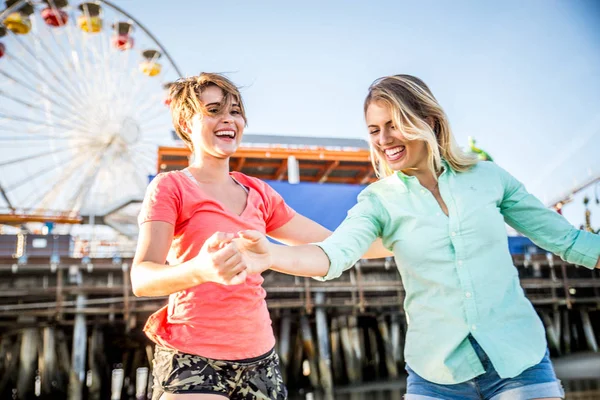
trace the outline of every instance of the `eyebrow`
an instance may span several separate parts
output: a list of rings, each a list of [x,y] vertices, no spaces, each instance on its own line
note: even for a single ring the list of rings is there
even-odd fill
[[[379,125],[374,125],[370,124],[372,125],[368,125],[368,128],[373,128],[371,127],[377,128],[378,126]],[[394,121],[390,120],[386,122],[385,125],[388,125],[394,123],[392,122]]]
[[[206,107],[215,106],[220,107],[221,105],[221,103],[219,102],[212,102],[214,103],[210,103],[206,105],[204,106]],[[235,103],[234,103],[230,106],[235,107],[240,107],[239,104]]]

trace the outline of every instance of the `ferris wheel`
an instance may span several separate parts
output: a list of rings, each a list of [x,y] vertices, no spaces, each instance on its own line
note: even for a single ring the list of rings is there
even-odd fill
[[[157,146],[172,142],[170,114],[165,102],[168,84],[182,75],[167,52],[146,28],[123,10],[107,1],[86,2],[73,4],[65,0],[8,0],[0,14],[0,216],[15,216],[25,221],[82,222],[81,217],[92,215],[102,216],[142,197],[150,175],[157,171]]]

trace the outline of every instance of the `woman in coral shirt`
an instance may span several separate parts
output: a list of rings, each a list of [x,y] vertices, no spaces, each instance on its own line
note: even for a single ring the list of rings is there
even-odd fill
[[[180,399],[188,400],[217,398],[244,399],[286,399],[287,394],[279,369],[278,357],[274,350],[275,341],[260,274],[249,274],[233,242],[233,233],[243,230],[256,230],[286,244],[303,244],[323,240],[332,233],[320,225],[294,212],[272,188],[263,181],[229,170],[229,160],[239,146],[246,123],[246,116],[240,93],[234,84],[221,75],[204,73],[198,76],[182,79],[172,84],[170,107],[176,132],[194,153],[194,162],[184,170],[159,174],[149,185],[139,217],[140,230],[138,246],[131,274],[134,294],[138,296],[169,296],[168,305],[151,316],[143,331],[157,344],[154,362],[154,399]],[[373,246],[368,256],[381,257],[391,254],[379,242]]]

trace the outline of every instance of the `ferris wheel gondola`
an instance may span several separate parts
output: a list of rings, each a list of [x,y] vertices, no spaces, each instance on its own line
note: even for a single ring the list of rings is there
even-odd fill
[[[101,216],[142,197],[150,175],[156,172],[157,147],[172,141],[170,116],[164,101],[164,91],[168,83],[180,77],[181,73],[165,49],[144,26],[120,8],[107,1],[85,2],[71,5],[67,0],[8,0],[0,16],[0,222],[13,221],[57,220],[56,222],[79,222],[89,215]]]

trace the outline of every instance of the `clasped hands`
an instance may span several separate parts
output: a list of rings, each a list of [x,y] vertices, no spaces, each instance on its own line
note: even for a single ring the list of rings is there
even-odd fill
[[[217,232],[205,241],[198,255],[190,261],[194,277],[199,283],[212,282],[227,285],[237,285],[245,282],[248,275],[253,274],[259,274],[271,267],[270,243],[265,235],[257,231],[247,230],[236,234],[230,233]]]

